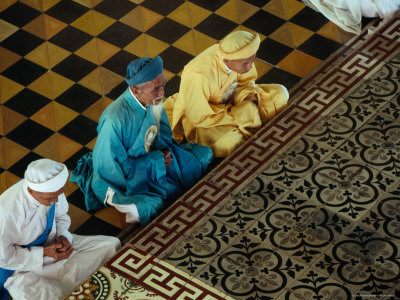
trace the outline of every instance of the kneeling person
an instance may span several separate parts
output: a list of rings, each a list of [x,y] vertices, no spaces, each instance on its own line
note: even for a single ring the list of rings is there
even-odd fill
[[[87,210],[98,209],[108,204],[127,214],[127,222],[140,222],[142,226],[147,224],[162,211],[162,209],[176,199],[200,180],[205,173],[213,157],[211,148],[189,143],[181,145],[172,138],[172,132],[162,102],[164,94],[165,77],[163,73],[163,62],[159,56],[153,59],[143,58],[132,61],[128,66],[126,80],[129,86],[123,94],[105,109],[100,118],[97,130],[98,134],[94,150],[81,158],[71,176],[71,181],[77,182],[84,194]]]
[[[68,177],[68,171],[65,165],[46,159],[40,159],[29,164],[24,178],[4,192],[0,197],[0,300],[8,299],[8,291],[14,299],[22,300],[27,299],[60,299],[74,288],[95,270],[121,246],[118,238],[103,236],[80,236],[69,233],[70,219],[67,214],[68,205],[64,192],[64,187]]]

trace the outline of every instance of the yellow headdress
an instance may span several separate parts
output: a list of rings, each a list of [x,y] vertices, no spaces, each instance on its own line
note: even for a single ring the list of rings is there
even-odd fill
[[[219,45],[219,49],[223,57],[228,60],[232,60],[245,59],[250,57],[254,55],[257,51],[259,47],[260,43],[260,38],[258,34],[253,34],[249,32],[245,31],[234,31],[226,36],[223,40],[220,41]]]

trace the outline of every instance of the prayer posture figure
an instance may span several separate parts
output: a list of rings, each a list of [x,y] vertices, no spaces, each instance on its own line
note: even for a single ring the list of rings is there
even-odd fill
[[[168,115],[175,138],[179,140],[185,138],[190,142],[194,142],[211,147],[216,157],[226,157],[239,145],[245,141],[286,106],[288,98],[288,92],[284,86],[277,84],[254,84],[257,77],[257,72],[253,62],[260,44],[260,36],[244,31],[237,31],[228,35],[219,43],[208,48],[187,64],[183,70],[179,92],[166,100],[164,105]]]
[[[195,144],[185,144],[181,145],[172,138],[172,132],[162,104],[164,93],[165,77],[163,73],[163,62],[159,56],[153,59],[143,58],[132,61],[128,66],[126,80],[130,87],[102,113],[98,126],[98,137],[93,151],[81,158],[71,176],[71,181],[77,182],[85,195],[86,206],[88,210],[101,208],[106,204],[114,206],[120,211],[126,213],[126,222],[140,222],[142,226],[148,224],[167,205],[177,198],[196,183],[205,173],[213,157],[211,149]]]
[[[25,173],[24,179],[13,185],[0,196],[0,300],[8,299],[8,292],[15,300],[32,299],[39,300],[60,299],[73,289],[96,269],[120,247],[120,243],[117,238],[104,236],[80,236],[69,233],[70,219],[67,214],[68,205],[64,192],[64,186],[68,177],[68,171],[65,165],[46,159],[41,159],[30,163]]]

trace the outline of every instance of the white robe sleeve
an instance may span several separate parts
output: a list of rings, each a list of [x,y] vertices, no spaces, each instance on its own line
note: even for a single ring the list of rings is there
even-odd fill
[[[39,246],[30,247],[24,248],[15,244],[15,237],[19,236],[21,232],[18,227],[19,227],[13,218],[2,215],[0,219],[0,267],[12,270],[21,271],[41,270],[43,265],[43,247]]]
[[[56,231],[56,235],[57,237],[62,236],[66,237],[71,244],[73,239],[73,238],[72,234],[68,231],[71,223],[71,220],[68,214],[67,215],[68,209],[68,204],[66,198],[64,194],[61,194],[58,201],[56,205],[55,215]]]

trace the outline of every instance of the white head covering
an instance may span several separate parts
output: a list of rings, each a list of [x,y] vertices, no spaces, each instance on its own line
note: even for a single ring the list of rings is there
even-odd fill
[[[30,163],[28,166],[24,176],[27,186],[33,190],[39,192],[55,192],[62,188],[65,184],[68,178],[68,172],[67,168],[64,164],[53,161],[49,159],[40,159]]]

